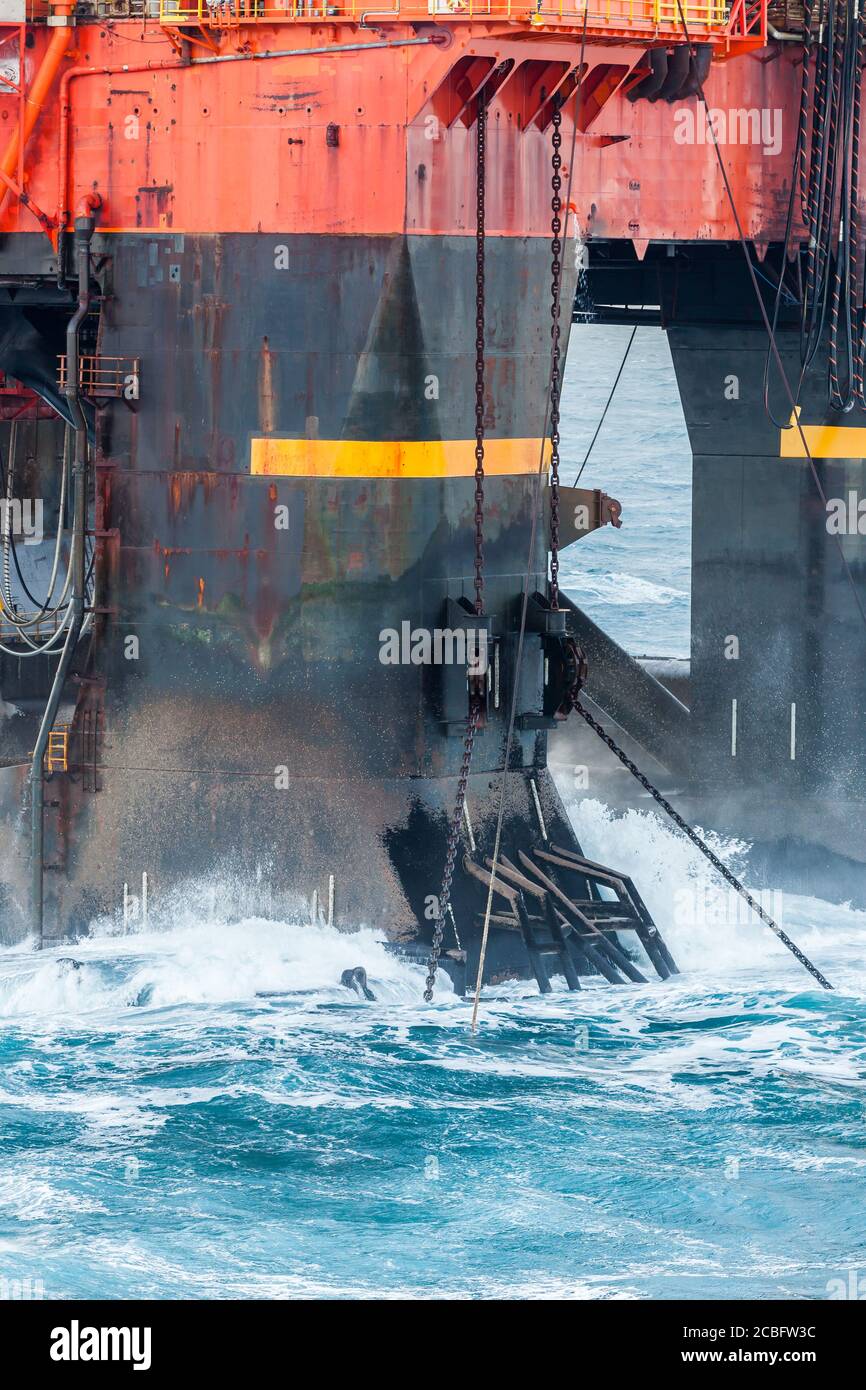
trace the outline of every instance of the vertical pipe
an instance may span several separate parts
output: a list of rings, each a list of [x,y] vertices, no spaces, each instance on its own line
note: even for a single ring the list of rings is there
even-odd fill
[[[0,169],[10,179],[18,177],[20,160],[73,36],[73,31],[70,23],[54,28],[44,56],[30,89],[26,92],[22,120],[12,132],[0,162]],[[55,17],[68,19],[71,13],[71,4],[54,4],[51,11]],[[0,208],[4,204],[9,192],[8,185],[4,184],[0,192]],[[24,82],[24,66],[25,56],[22,50],[20,81]]]
[[[31,806],[31,922],[40,950],[44,943],[43,855],[44,851],[44,802],[43,761],[49,735],[57,713],[69,668],[83,627],[86,583],[85,559],[87,444],[87,428],[79,393],[79,329],[90,308],[90,243],[94,228],[93,214],[76,217],[74,230],[78,277],[78,307],[68,322],[66,337],[66,377],[65,392],[73,422],[75,441],[72,475],[73,487],[72,574],[71,620],[37,737],[30,769]]]

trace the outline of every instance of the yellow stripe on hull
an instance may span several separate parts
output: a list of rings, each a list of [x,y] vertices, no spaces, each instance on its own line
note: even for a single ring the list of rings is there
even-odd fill
[[[255,436],[251,441],[251,475],[263,476],[319,477],[328,478],[422,478],[471,477],[475,471],[475,440],[419,441],[366,441],[276,438]],[[538,471],[542,440],[537,439],[488,439],[485,445],[485,472],[488,476],[530,474]],[[550,440],[544,446],[544,468],[549,464]]]
[[[866,428],[858,426],[802,425],[802,431],[809,454],[813,458],[848,460],[866,458]],[[807,458],[806,448],[796,423],[800,413],[798,406],[796,413],[792,415],[789,429],[780,431],[780,457],[785,458]]]

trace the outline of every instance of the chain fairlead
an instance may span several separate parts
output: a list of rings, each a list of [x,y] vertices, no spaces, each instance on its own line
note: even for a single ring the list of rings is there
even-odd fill
[[[560,327],[562,266],[561,177],[561,112],[559,104],[555,102],[552,120],[552,152],[551,291],[552,344],[551,355],[549,419],[551,448],[550,469],[550,605],[555,612],[559,608],[559,471],[561,368]]]
[[[478,101],[476,140],[476,329],[475,352],[475,545],[474,568],[475,610],[477,615],[483,616],[484,566],[483,543],[484,537],[485,291],[485,165],[487,113],[483,92]],[[466,795],[476,734],[483,719],[484,701],[478,682],[486,682],[486,674],[482,677],[469,677],[469,707],[454,809],[448,833],[444,871],[437,907],[424,993],[424,1002],[431,1003],[442,945],[446,916],[449,908],[452,882],[461,833]]]
[[[568,631],[562,642],[561,652],[563,667],[563,698],[558,708],[553,711],[553,719],[559,720],[566,719],[573,709],[577,709],[580,693],[587,682],[588,671],[587,656]]]

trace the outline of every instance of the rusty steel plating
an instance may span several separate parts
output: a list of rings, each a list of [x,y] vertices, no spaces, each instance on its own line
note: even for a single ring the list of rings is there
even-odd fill
[[[483,550],[484,532],[484,402],[485,380],[485,196],[486,106],[482,94],[478,100],[476,162],[477,185],[476,190],[476,347],[475,370],[475,534],[475,612],[483,616],[484,562]],[[448,833],[444,871],[437,907],[424,993],[424,1002],[431,1003],[443,938],[445,918],[448,910],[455,863],[460,840],[466,794],[474,747],[475,736],[482,716],[483,695],[476,687],[476,678],[470,678],[470,702],[454,810]]]
[[[832,990],[833,986],[760,905],[737,878],[721,861],[698,834],[683,818],[639,769],[606,731],[578,701],[575,706],[578,713],[616,756],[621,763],[637,780],[681,831],[709,861],[728,884],[747,902],[750,907],[824,989]]]

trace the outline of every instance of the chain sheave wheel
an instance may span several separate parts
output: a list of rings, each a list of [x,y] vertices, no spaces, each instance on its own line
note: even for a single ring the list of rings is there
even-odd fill
[[[485,194],[487,109],[482,95],[479,99],[476,138],[476,326],[475,353],[475,482],[474,505],[475,542],[474,567],[475,611],[478,616],[483,616],[484,566],[483,542],[484,538],[485,341]],[[454,810],[447,837],[445,865],[432,938],[424,995],[425,1002],[432,1002],[459,843],[476,733],[482,720],[484,703],[481,691],[472,689]],[[487,681],[485,675],[470,678],[470,687],[474,681]]]
[[[571,712],[577,708],[580,693],[586,682],[588,671],[588,665],[584,652],[573,637],[567,636],[564,645],[566,680],[566,693],[567,713]]]

